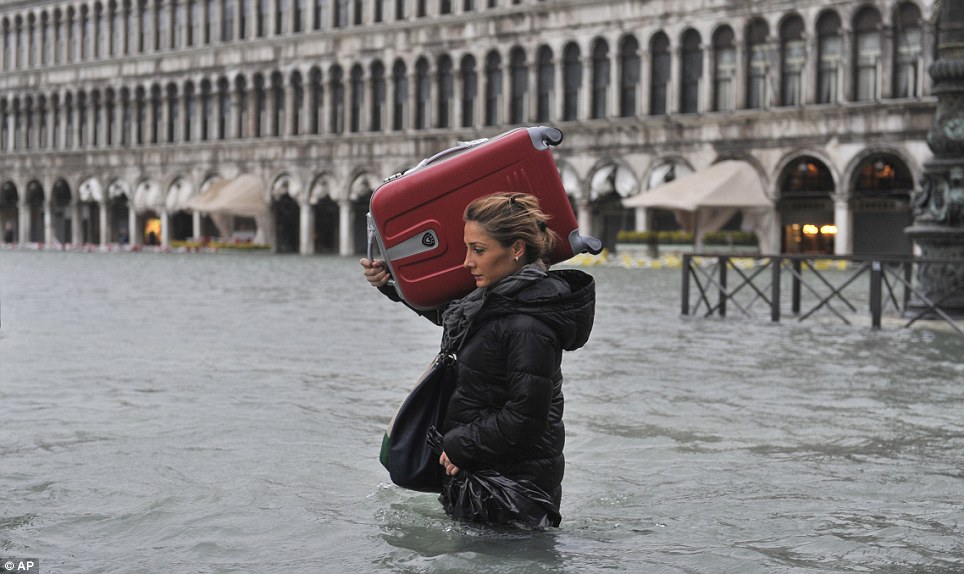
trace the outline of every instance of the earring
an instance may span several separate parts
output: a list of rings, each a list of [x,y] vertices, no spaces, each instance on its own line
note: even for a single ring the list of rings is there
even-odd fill
[[[515,256],[514,259],[515,261],[519,261],[519,256]]]

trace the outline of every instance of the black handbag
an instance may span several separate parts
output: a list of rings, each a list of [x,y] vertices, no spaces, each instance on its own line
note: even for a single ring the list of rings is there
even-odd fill
[[[439,353],[400,406],[388,427],[383,438],[379,459],[383,466],[388,470],[393,483],[408,490],[441,493],[444,470],[438,461],[439,457],[426,442],[427,430],[432,427],[441,428],[449,400],[455,387],[457,373],[454,357],[448,354]]]

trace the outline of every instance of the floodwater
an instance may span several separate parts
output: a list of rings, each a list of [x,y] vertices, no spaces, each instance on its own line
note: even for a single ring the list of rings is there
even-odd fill
[[[0,557],[38,558],[45,573],[269,572],[312,573],[596,572],[741,574],[870,572],[944,574],[964,572],[964,338],[942,330],[886,329],[744,319],[698,319],[679,316],[680,271],[589,267],[598,284],[597,326],[586,348],[566,356],[567,470],[560,529],[526,534],[465,527],[448,520],[433,495],[408,492],[391,485],[377,458],[383,430],[398,403],[435,353],[438,328],[367,287],[355,258],[141,253],[69,253],[0,250]]]

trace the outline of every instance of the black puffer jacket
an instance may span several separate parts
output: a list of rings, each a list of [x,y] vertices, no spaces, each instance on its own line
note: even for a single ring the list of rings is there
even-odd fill
[[[564,474],[563,376],[561,370],[562,351],[577,350],[587,342],[593,325],[595,301],[595,285],[592,276],[577,270],[550,271],[548,276],[510,297],[490,295],[476,316],[457,355],[459,374],[458,385],[449,405],[444,431],[444,449],[454,465],[471,470],[492,469],[515,479],[527,478],[551,494],[557,492]]]

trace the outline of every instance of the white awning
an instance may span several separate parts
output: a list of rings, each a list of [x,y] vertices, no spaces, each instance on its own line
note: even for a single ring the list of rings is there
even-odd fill
[[[778,253],[780,244],[778,222],[774,203],[766,194],[759,175],[749,163],[736,160],[726,160],[694,173],[686,175],[622,201],[623,205],[628,208],[644,207],[664,209],[674,211],[682,227],[695,232],[697,248],[702,248],[702,237],[704,233],[718,230],[738,211],[742,211],[743,217],[742,229],[756,232],[761,254]]]
[[[729,160],[720,162],[702,170],[687,175],[622,201],[624,207],[648,207],[672,210],[693,211],[703,208],[723,207],[730,208],[773,208],[773,202],[767,197],[757,171],[747,162],[735,160]]]
[[[196,211],[215,214],[219,213],[249,217],[257,217],[266,215],[269,211],[269,207],[262,198],[262,186],[260,180],[255,175],[245,174],[233,179],[220,180],[211,184],[206,191],[185,201],[183,206]]]

